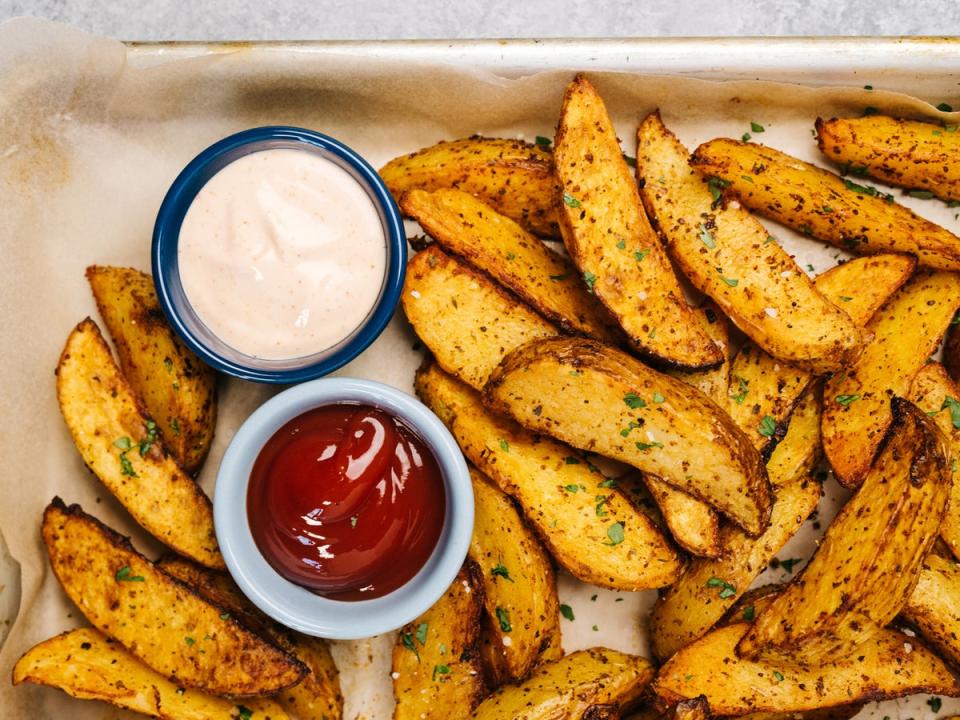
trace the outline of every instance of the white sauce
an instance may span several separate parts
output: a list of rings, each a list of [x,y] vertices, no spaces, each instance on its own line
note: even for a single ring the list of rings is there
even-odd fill
[[[188,209],[180,231],[178,253],[180,275],[186,297],[202,322],[224,343],[245,354],[264,359],[290,359],[321,352],[347,337],[363,322],[378,298],[386,267],[386,237],[375,205],[361,185],[341,167],[314,152],[292,149],[269,149],[245,156],[224,167],[203,186]]]

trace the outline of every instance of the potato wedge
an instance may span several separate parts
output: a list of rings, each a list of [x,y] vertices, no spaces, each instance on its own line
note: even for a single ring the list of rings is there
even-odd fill
[[[118,707],[165,720],[234,720],[239,717],[255,720],[285,720],[288,716],[273,699],[253,698],[240,701],[212,696],[195,689],[184,688],[146,666],[115,641],[109,639],[93,628],[82,628],[67,632],[38,644],[23,655],[13,669],[13,685],[28,682],[57,688],[76,698],[104,701]]]
[[[722,543],[719,526],[719,516],[711,506],[651,475],[644,475],[644,483],[655,502],[671,535],[678,545],[693,555],[699,557],[717,557],[722,551]]]
[[[763,454],[768,455],[779,440],[798,400],[813,378],[811,373],[782,362],[747,342],[732,361],[729,400],[726,407],[733,420],[746,431]],[[910,278],[917,260],[907,255],[885,254],[856,259],[830,269],[815,278],[815,285],[830,301],[847,312],[857,326],[863,326],[883,304]]]
[[[222,617],[224,611],[165,573],[131,547],[130,542],[82,511],[78,505],[67,507],[56,497],[44,513],[42,533],[53,570],[68,596],[95,628],[120,642],[141,661],[180,686],[196,688],[217,695],[243,696],[269,694],[297,684],[309,671],[301,662],[247,629],[230,617]]]
[[[420,338],[431,351],[442,368],[452,373],[476,389],[481,389],[489,375],[508,351],[528,341],[557,335],[558,329],[521,303],[486,277],[446,254],[435,245],[417,254],[409,263],[401,303],[407,317]]]
[[[886,183],[906,188],[927,190],[943,200],[960,200],[960,139],[955,132],[945,132],[942,124],[897,119],[881,115],[871,115],[857,118],[817,119],[815,125],[819,149],[827,158],[857,174],[869,176]]]
[[[478,565],[483,588],[484,607],[489,623],[494,654],[502,660],[494,663],[496,684],[523,679],[540,660],[543,652],[549,649],[560,633],[559,612],[555,574],[550,559],[537,538],[525,524],[509,497],[493,485],[491,481],[476,470],[470,470],[475,502],[475,525],[468,556]]]
[[[896,397],[891,401],[894,421],[886,444],[860,489],[833,520],[812,559],[756,621],[737,646],[742,658],[809,666],[848,657],[895,617],[915,587],[923,560],[936,538],[952,485],[943,439],[932,420],[906,401]]]
[[[97,325],[88,317],[71,332],[57,367],[57,394],[61,412],[84,462],[139,523],[158,540],[177,552],[206,566],[221,569],[225,567],[215,536],[211,503],[203,491],[167,452],[158,435],[158,426],[144,414],[134,393],[118,369]]]
[[[922,266],[945,270],[960,270],[960,238],[941,227],[919,216],[906,207],[867,192],[861,187],[830,172],[771,148],[761,145],[720,138],[702,144],[692,155],[691,164],[704,175],[720,177],[729,184],[728,190],[748,208],[799,231],[859,255],[893,252],[915,255]]]
[[[824,451],[839,481],[847,487],[856,487],[861,483],[893,419],[889,404],[891,396],[906,397],[914,376],[936,349],[960,304],[960,274],[933,271],[917,273],[898,293],[891,298],[866,326],[866,331],[872,338],[866,345],[860,358],[843,373],[829,379],[825,387],[822,431]]]
[[[945,340],[943,352],[943,364],[950,376],[955,382],[960,383],[960,314],[957,314],[952,321]]]
[[[167,556],[157,561],[156,566],[168,574],[188,585],[207,601],[225,610],[243,625],[299,659],[311,671],[302,681],[278,694],[275,699],[286,711],[302,720],[338,720],[342,717],[343,699],[340,688],[339,674],[328,644],[325,640],[300,634],[283,627],[266,616],[245,597],[229,575],[214,572],[181,558]]]
[[[615,316],[635,349],[660,365],[688,369],[703,369],[721,364],[721,353],[694,319],[669,260],[643,210],[635,180],[622,155],[617,135],[600,96],[583,75],[577,75],[567,88],[556,135],[554,157],[562,195],[559,211],[561,231],[567,250],[587,286]]]
[[[504,686],[485,699],[473,712],[472,720],[579,720],[592,705],[615,705],[621,712],[636,701],[653,677],[653,667],[646,659],[603,648],[593,648],[574,652],[554,662],[541,665],[523,684]]]
[[[466,139],[443,141],[410,154],[395,158],[381,168],[379,173],[396,199],[414,188],[430,191],[446,188],[457,188],[473,195],[492,206],[497,212],[510,218],[530,232],[542,237],[559,237],[556,208],[557,193],[551,153],[542,147],[517,140],[473,136]]]
[[[820,457],[821,445],[822,383],[818,382],[809,387],[792,414],[784,437],[774,450],[766,464],[769,481],[775,490],[798,480],[813,470]]]
[[[700,371],[667,370],[667,374],[677,378],[698,389],[722,407],[728,395],[730,363],[732,353],[729,320],[713,302],[708,299],[693,311],[704,330],[721,352],[723,356],[723,362],[715,368]]]
[[[419,369],[415,382],[417,394],[450,429],[467,458],[519,503],[524,515],[558,563],[579,580],[608,588],[632,591],[666,586],[676,580],[682,568],[681,559],[653,521],[626,499],[613,480],[605,477],[569,446],[526,431],[511,420],[491,413],[484,405],[479,394],[442,371],[435,363]],[[613,544],[610,535],[614,526],[628,529],[620,543]]]
[[[689,166],[689,152],[662,122],[658,111],[647,116],[637,131],[637,175],[645,208],[673,260],[695,287],[713,299],[731,321],[763,350],[782,360],[817,373],[832,372],[856,357],[861,342],[858,329],[848,316],[826,299],[788,253],[772,239],[766,229],[740,204],[716,202],[704,178]]]
[[[960,569],[955,562],[930,554],[925,560],[915,589],[903,607],[902,616],[919,630],[923,638],[935,647],[953,666],[960,666]]]
[[[948,508],[940,527],[940,537],[946,544],[954,557],[960,558],[960,473],[957,468],[960,463],[960,388],[950,379],[942,365],[938,363],[930,363],[921,368],[913,380],[908,398],[919,408],[933,418],[947,439],[950,458],[950,469],[953,481]]]
[[[446,250],[462,258],[513,292],[537,312],[567,332],[584,335],[612,343],[620,343],[622,333],[611,316],[582,283],[575,268],[569,259],[555,252],[511,220],[468,193],[453,188],[431,192],[412,190],[403,196],[400,203],[404,212],[419,222],[423,229]]]
[[[951,696],[960,695],[960,685],[944,662],[913,639],[893,629],[882,629],[860,647],[855,655],[821,663],[809,670],[747,660],[737,657],[736,646],[751,626],[747,623],[736,623],[715,630],[677,652],[660,670],[652,686],[659,702],[666,707],[703,694],[715,715],[740,716],[755,712],[792,713],[923,693]]]
[[[758,538],[751,538],[736,526],[728,525],[721,529],[722,556],[716,559],[695,559],[691,561],[685,574],[659,597],[650,616],[650,635],[655,656],[664,660],[711,629],[736,602],[784,545],[797,531],[816,506],[820,498],[821,486],[816,480],[809,478],[780,487],[774,503],[769,528]]]
[[[696,698],[682,701],[676,704],[673,709],[673,714],[674,720],[708,720],[711,716],[709,705],[704,696],[699,696]]]
[[[622,352],[585,338],[556,338],[528,344],[509,354],[489,379],[483,394],[492,409],[508,414],[530,430],[548,433],[574,446],[630,464],[669,483],[711,505],[753,535],[763,532],[769,518],[771,501],[769,485],[760,457],[746,436],[731,422],[728,416],[702,393],[667,375],[660,374]]]
[[[158,424],[165,447],[188,472],[197,472],[208,452],[214,434],[217,410],[215,373],[181,342],[167,322],[159,305],[151,276],[134,269],[106,266],[89,266],[85,272],[101,315],[116,348],[121,370],[134,393],[142,402],[148,416]]]
[[[469,559],[445,594],[426,612],[401,630],[393,651],[393,687],[396,703],[393,720],[448,720],[472,711],[484,695],[483,678],[479,652],[480,619],[483,606],[483,589],[479,568]]]

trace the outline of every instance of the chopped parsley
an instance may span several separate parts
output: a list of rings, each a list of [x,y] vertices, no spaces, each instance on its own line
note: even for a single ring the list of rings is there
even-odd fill
[[[591,294],[594,292],[594,287],[596,280],[596,276],[593,272],[585,271],[583,277],[585,283],[587,284],[588,290]]]
[[[501,631],[505,633],[508,633],[512,631],[512,626],[509,619],[509,615],[507,610],[498,606],[495,610],[495,612]]]
[[[132,443],[129,437],[121,437],[113,442],[114,447],[125,451],[132,449]]]
[[[865,117],[875,115],[879,113],[879,111],[876,107],[870,106],[866,106],[863,111],[862,115]]]
[[[774,236],[770,235],[768,235],[763,244],[766,245],[768,244],[777,242],[777,240]]]
[[[751,122],[750,124],[752,132],[757,133],[761,133],[765,132],[764,126],[755,122]]]
[[[608,503],[611,496],[597,495],[595,497],[596,504],[595,507],[595,513],[597,517],[605,517],[608,515],[607,511],[603,509],[604,505]]]
[[[498,560],[498,563],[491,570],[491,575],[495,577],[501,577],[508,581],[513,582],[515,581],[510,575],[508,568],[502,564],[502,561]]]
[[[599,483],[598,487],[606,489],[612,489],[618,487],[618,479],[610,477]]]
[[[634,252],[634,257],[637,262],[642,262],[649,253],[648,249]]]
[[[907,194],[911,197],[919,199],[930,199],[934,198],[934,193],[928,190],[914,189],[913,190],[909,190]]]
[[[771,415],[764,415],[757,429],[762,436],[768,437],[772,437],[776,430],[776,421]]]
[[[656,336],[656,329],[652,329],[648,334],[648,336],[650,339],[654,339]]]
[[[803,558],[789,558],[791,559],[779,560],[779,565],[785,569],[788,573],[792,573],[795,566],[799,563],[803,562]]]
[[[940,697],[935,696],[930,698],[925,702],[931,709],[933,713],[938,713],[942,706],[942,701]]]
[[[623,437],[628,437],[630,433],[633,429],[637,429],[641,427],[641,425],[639,422],[631,420],[628,424],[628,426],[620,431],[620,435]]]
[[[534,141],[536,145],[545,148],[549,147],[552,143],[552,140],[548,137],[537,135]]]
[[[119,459],[122,475],[123,475],[135,478],[139,477],[126,454],[128,451],[124,451],[119,454]]]
[[[842,394],[836,396],[835,400],[840,404],[845,407],[847,407],[861,398],[861,394]]]
[[[501,438],[499,440],[499,448],[505,452],[509,452],[509,444],[505,439]]]
[[[745,621],[752,622],[755,618],[755,608],[752,604],[743,609],[742,614],[742,619]]]
[[[743,175],[739,176],[745,181],[750,183],[753,184],[755,183],[754,179],[751,176],[747,175]]]
[[[652,401],[656,404],[663,404],[666,400],[665,396],[658,392],[654,392],[652,397]]]
[[[607,536],[610,541],[604,544],[614,546],[621,544],[625,538],[623,522],[615,522],[607,530]]]
[[[124,566],[118,570],[115,575],[115,580],[119,582],[145,582],[144,577],[139,575],[135,576],[131,575],[131,568],[128,566]]]
[[[941,102],[935,107],[939,110],[943,112],[953,112],[953,107],[949,104],[945,102]]]
[[[727,599],[736,595],[736,587],[722,578],[714,577],[710,577],[705,584],[706,587],[720,587],[719,598],[722,599]]]
[[[646,407],[646,403],[645,400],[633,392],[628,392],[623,399],[625,404],[632,409],[638,409]]]
[[[164,366],[168,373],[173,371],[173,363],[170,357],[165,357],[163,361]]]
[[[722,275],[721,271],[718,270],[722,281],[731,287],[737,287],[739,283],[739,280],[734,278],[729,278]]]
[[[625,250],[626,246],[626,242],[622,239],[617,242],[616,247],[621,250]]]
[[[179,436],[181,433],[181,429],[178,420],[175,418],[171,420],[170,426],[175,436]]]
[[[238,715],[239,720],[251,720],[253,717],[253,711],[249,708],[243,705],[237,705],[237,709]]]
[[[575,465],[580,464],[581,461],[577,458],[573,456],[568,456],[564,458],[565,464],[570,465]]]
[[[714,204],[718,204],[722,197],[722,191],[731,184],[727,181],[716,177],[713,177],[708,180],[708,190],[710,191]]]
[[[231,618],[231,614],[228,612],[224,612],[219,616],[221,620],[228,620]]]
[[[571,493],[575,493],[579,492],[580,488],[579,484],[569,484],[564,486],[564,490]]]
[[[186,644],[189,646],[193,646],[196,642],[195,639],[187,635],[184,639]]]
[[[644,451],[654,448],[664,448],[663,444],[655,441],[650,443],[638,442],[635,443],[637,449]]]
[[[738,383],[738,393],[735,395],[731,395],[730,398],[739,405],[743,403],[747,396],[749,391],[748,388],[748,381],[740,376],[735,376]]]
[[[839,299],[844,302],[849,302],[853,300],[853,296],[839,296]]]
[[[866,90],[871,91],[873,90],[873,86],[868,84],[869,85],[865,85],[862,87]]]
[[[750,141],[752,138],[751,134],[749,132],[745,132],[741,137],[741,141],[745,143]]]
[[[569,273],[562,273],[564,274],[551,275],[549,276],[551,281],[560,282],[558,281],[563,281],[569,278]]]
[[[568,206],[572,208],[578,208],[581,206],[581,202],[576,198],[570,194],[564,191],[563,196],[563,202]]]
[[[705,224],[702,223],[698,225],[699,231],[699,238],[708,249],[716,249],[716,243],[713,236]]]
[[[559,609],[562,616],[566,619],[570,621],[575,621],[575,616],[573,610],[569,605],[565,604],[561,604]]]
[[[627,165],[632,168],[635,168],[637,163],[635,158],[622,153],[622,156]]]
[[[437,681],[437,675],[445,676],[449,674],[450,670],[448,666],[444,664],[438,664],[434,666],[432,676],[432,681]],[[445,677],[441,677],[439,682],[446,682],[449,678]]]
[[[508,252],[506,256],[506,260],[511,261],[515,260],[517,255],[513,252]]]
[[[949,409],[953,426],[956,429],[960,429],[960,403],[957,399],[950,397],[946,397],[941,407],[941,411],[945,409]]]
[[[773,674],[777,681],[781,682],[785,680],[783,674],[778,671],[774,671]]]
[[[141,439],[138,446],[141,457],[145,456],[157,438],[157,426],[155,422],[149,419],[145,421],[147,432],[145,437]]]
[[[418,649],[414,642],[414,637],[409,633],[402,633],[400,637],[402,645],[416,656],[418,662],[420,662],[420,658]]]

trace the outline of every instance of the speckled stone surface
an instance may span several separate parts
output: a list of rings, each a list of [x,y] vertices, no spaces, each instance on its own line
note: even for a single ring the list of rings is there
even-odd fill
[[[67,23],[98,34],[133,40],[195,39],[200,40],[462,38],[759,35],[960,35],[960,0],[671,0],[652,2],[641,0],[153,0],[145,3],[128,0],[0,0],[0,20],[20,15],[31,15]]]

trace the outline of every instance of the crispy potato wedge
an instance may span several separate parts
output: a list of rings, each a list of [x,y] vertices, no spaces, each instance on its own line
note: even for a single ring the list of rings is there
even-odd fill
[[[873,115],[857,118],[817,119],[815,126],[819,148],[827,158],[859,175],[867,175],[886,183],[906,188],[927,190],[943,200],[960,200],[960,139],[955,132],[945,132],[941,124],[897,119],[881,115]]]
[[[891,629],[882,629],[860,647],[855,655],[821,663],[811,669],[800,669],[744,659],[737,656],[736,646],[751,626],[747,623],[736,623],[715,630],[677,652],[660,670],[653,684],[659,703],[668,707],[680,701],[704,695],[715,715],[740,716],[755,712],[793,713],[876,700],[890,699],[920,692],[948,696],[960,695],[960,685],[944,662],[910,637]]]
[[[104,701],[118,707],[165,720],[234,720],[239,717],[255,720],[285,720],[288,716],[275,701],[265,698],[254,698],[238,701],[212,696],[197,690],[184,688],[146,666],[115,641],[107,638],[93,628],[82,628],[67,632],[38,644],[23,655],[13,668],[13,685],[28,682],[57,688],[76,698]]]
[[[393,687],[396,703],[393,720],[446,720],[473,711],[484,695],[483,677],[479,651],[480,621],[483,604],[483,587],[478,566],[469,560],[443,596],[426,612],[401,630],[393,651]]]
[[[503,661],[493,663],[496,685],[525,678],[560,633],[559,612],[555,574],[549,557],[534,534],[527,527],[510,498],[478,471],[470,470],[475,502],[475,525],[468,556],[477,563],[483,588],[484,606],[488,618],[494,654]]]
[[[311,671],[302,681],[278,694],[275,699],[288,712],[303,720],[338,720],[342,717],[343,699],[340,688],[339,673],[326,640],[300,634],[283,627],[266,616],[245,597],[229,575],[212,571],[181,558],[167,556],[157,561],[156,566],[168,574],[188,585],[207,601],[225,610],[247,628],[266,638],[301,661]]]
[[[306,676],[308,669],[298,660],[228,617],[222,617],[224,610],[208,602],[185,585],[161,570],[131,547],[130,542],[85,513],[78,505],[67,507],[56,497],[44,513],[42,533],[54,573],[70,598],[95,628],[120,642],[141,661],[180,686],[196,688],[217,695],[244,696],[270,694],[294,685]]]
[[[693,311],[704,330],[723,354],[723,362],[715,368],[700,371],[667,370],[667,374],[677,378],[698,389],[722,407],[728,394],[731,351],[731,344],[729,320],[713,302],[708,299]]]
[[[400,303],[417,334],[434,355],[439,365],[476,389],[481,389],[489,375],[508,351],[531,340],[555,336],[558,329],[521,303],[483,275],[446,254],[435,245],[417,254],[409,263]]]
[[[746,207],[799,231],[859,255],[893,252],[915,255],[923,266],[944,270],[960,270],[960,238],[941,227],[919,216],[906,207],[884,199],[860,186],[823,169],[766,146],[721,138],[702,144],[692,155],[691,164],[704,175],[720,177],[730,184],[727,191],[739,199]]]
[[[556,205],[557,193],[551,153],[541,147],[516,140],[472,136],[466,139],[444,141],[390,161],[378,171],[396,199],[414,188],[430,191],[446,188],[456,188],[473,195],[492,206],[497,212],[510,218],[530,232],[543,237],[558,237]]]
[[[536,311],[567,332],[584,335],[612,343],[620,343],[622,334],[612,317],[583,284],[569,259],[555,252],[514,222],[468,193],[453,189],[443,189],[431,193],[414,189],[403,196],[400,204],[405,213],[413,218],[446,250],[461,257],[514,293]]]
[[[960,315],[955,315],[948,331],[944,345],[943,354],[943,364],[951,378],[956,382],[960,384],[960,319]]]
[[[582,720],[620,720],[622,713],[618,706],[609,704],[593,705],[587,708],[581,716]]]
[[[673,716],[674,720],[708,720],[711,716],[709,705],[704,696],[698,696],[698,697],[682,701],[676,704],[673,708]]]
[[[722,543],[719,526],[719,516],[711,506],[651,475],[644,475],[644,481],[648,490],[658,507],[666,525],[677,544],[691,554],[698,557],[717,557],[722,551]]]
[[[849,500],[831,524],[812,559],[758,619],[737,646],[743,658],[810,666],[847,657],[895,617],[915,587],[923,560],[936,538],[952,486],[943,439],[932,420],[904,399],[892,399],[894,422],[887,442],[859,491]]]
[[[816,480],[810,478],[794,482],[779,489],[774,503],[769,528],[758,538],[751,538],[736,526],[728,525],[721,529],[722,556],[716,559],[695,559],[691,561],[685,574],[659,597],[650,616],[650,635],[655,655],[665,660],[686,645],[703,635],[718,622],[800,527],[817,505],[822,487]]]
[[[656,372],[623,352],[583,338],[556,338],[528,344],[509,354],[489,379],[485,389],[485,398],[493,409],[510,415],[530,430],[548,433],[573,446],[619,460],[657,477],[711,505],[753,535],[763,532],[769,518],[771,501],[769,485],[760,457],[746,436],[730,420],[726,414],[703,394],[675,378]]]
[[[605,477],[569,446],[526,431],[510,419],[492,414],[484,405],[479,394],[430,363],[419,370],[414,384],[418,395],[450,429],[467,458],[519,503],[524,515],[558,563],[579,580],[609,588],[633,591],[667,586],[679,576],[683,562],[653,521],[624,497],[614,481]],[[619,543],[613,545],[609,532],[615,525],[628,529]]]
[[[733,420],[746,431],[763,454],[768,455],[780,440],[798,400],[813,378],[811,373],[780,361],[751,343],[746,343],[731,364],[729,400],[726,407]],[[833,303],[847,312],[856,325],[863,326],[883,304],[909,279],[916,265],[916,259],[905,255],[885,254],[856,259],[830,269],[817,277],[814,282],[818,290]]]
[[[654,112],[646,117],[637,131],[637,173],[643,202],[672,259],[695,287],[713,299],[733,323],[762,349],[780,359],[820,374],[836,370],[855,357],[861,343],[858,329],[849,317],[822,295],[790,255],[776,242],[772,242],[768,231],[740,204],[716,202],[703,177],[689,166],[689,152]]]
[[[960,402],[960,388],[950,379],[942,365],[938,363],[930,363],[921,368],[913,380],[908,398],[919,408],[934,419],[937,425],[947,439],[950,458],[950,470],[953,480],[949,505],[940,528],[940,537],[946,544],[954,557],[960,558],[960,473],[957,468],[960,463]]]
[[[960,666],[960,567],[953,561],[930,554],[925,560],[916,587],[903,607],[902,616],[919,630],[922,636],[940,652],[942,656],[955,666]]]
[[[773,488],[777,489],[798,480],[812,471],[820,458],[821,444],[820,430],[822,410],[822,384],[818,382],[809,387],[791,416],[785,436],[773,451],[766,465],[769,480]]]
[[[158,435],[158,426],[145,415],[134,393],[120,372],[96,324],[88,317],[72,331],[60,358],[57,370],[57,394],[61,412],[84,462],[139,523],[158,540],[177,552],[206,566],[221,569],[225,567],[215,536],[211,503],[203,491],[167,452]]]
[[[829,379],[825,387],[822,432],[824,450],[838,480],[847,487],[856,487],[862,482],[893,419],[890,407],[890,397],[906,397],[914,376],[936,349],[960,304],[960,274],[933,271],[917,273],[898,293],[891,298],[866,326],[866,331],[872,338],[866,345],[860,358],[844,372]]]
[[[692,315],[669,260],[643,210],[636,183],[622,155],[616,133],[602,100],[585,76],[577,75],[567,88],[556,135],[554,157],[562,195],[559,211],[561,231],[567,250],[589,288],[616,317],[635,349],[660,365],[688,369],[703,369],[721,364],[721,354]]]
[[[504,686],[485,699],[472,714],[472,720],[579,720],[591,706],[615,705],[621,712],[635,702],[653,677],[653,667],[646,659],[603,648],[594,648],[574,652],[554,662],[542,665],[522,684]]]
[[[122,372],[134,393],[142,402],[149,417],[157,423],[162,434],[164,446],[189,473],[198,471],[206,456],[214,435],[217,409],[215,373],[181,342],[167,322],[159,305],[151,276],[134,269],[106,266],[89,266],[85,272],[101,315],[116,348]]]

